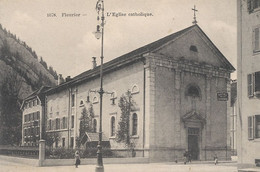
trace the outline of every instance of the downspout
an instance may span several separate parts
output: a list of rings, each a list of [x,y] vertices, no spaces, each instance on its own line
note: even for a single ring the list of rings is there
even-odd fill
[[[69,140],[70,136],[69,138],[70,132],[70,128],[69,123],[70,125],[70,119],[71,105],[71,99],[70,101],[71,95],[71,88],[69,88],[68,92],[69,90],[69,97],[68,101],[69,99],[68,104],[68,121],[67,119],[68,123],[67,121],[68,133],[68,149],[69,147]]]
[[[145,64],[145,59],[143,59],[144,68],[143,75],[143,158],[145,155],[145,149],[144,151],[145,147],[145,106],[146,98],[145,100],[146,88],[146,75],[145,66],[146,62]]]

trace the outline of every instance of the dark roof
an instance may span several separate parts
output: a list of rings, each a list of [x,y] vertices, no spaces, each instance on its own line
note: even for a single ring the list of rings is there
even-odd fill
[[[20,108],[22,109],[24,105],[24,102],[28,100],[32,99],[38,96],[41,100],[44,96],[43,96],[46,91],[52,88],[48,86],[41,86],[40,88],[33,92],[24,99]]]
[[[233,106],[236,101],[237,97],[237,81],[236,80],[232,82],[231,85],[231,106]]]
[[[42,86],[41,87],[26,97],[24,100],[28,100],[34,98],[34,97],[39,95],[43,93],[52,87]]]
[[[196,24],[189,27],[172,34],[160,39],[156,41],[139,48],[128,53],[118,57],[110,61],[103,64],[103,71],[104,73],[112,71],[118,68],[133,62],[140,60],[142,60],[142,55],[146,53],[151,52],[156,49],[160,47],[168,42],[173,40],[177,38],[179,36],[193,29],[194,28],[198,28],[209,41],[214,45],[211,41],[207,36],[197,24]],[[59,85],[59,86],[53,88],[48,91],[50,94],[59,90],[61,90],[67,88],[71,85],[77,84],[81,82],[85,81],[94,77],[98,77],[99,75],[100,69],[100,65],[95,68],[84,72],[76,76],[69,81]],[[226,65],[228,70],[234,71],[235,69],[219,50],[218,50],[216,46],[214,46],[221,57],[222,55],[222,61],[224,61]]]

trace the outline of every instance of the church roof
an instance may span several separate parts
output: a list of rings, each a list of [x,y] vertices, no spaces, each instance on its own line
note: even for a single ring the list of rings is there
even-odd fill
[[[226,65],[227,70],[232,71],[236,70],[224,56],[211,41],[207,36],[197,24],[196,24],[189,27],[169,35],[156,41],[141,47],[121,56],[118,57],[114,59],[103,64],[103,73],[107,73],[116,69],[121,68],[131,63],[142,60],[143,56],[142,55],[147,53],[152,52],[169,42],[174,40],[180,36],[188,32],[193,29],[198,29],[208,40],[213,46],[216,51],[219,55],[221,59]],[[89,80],[93,79],[95,77],[99,77],[100,71],[100,65],[92,69],[91,69],[80,74],[76,76],[69,81],[61,84],[48,91],[48,93],[52,93],[69,87],[71,85],[79,84],[80,83]]]

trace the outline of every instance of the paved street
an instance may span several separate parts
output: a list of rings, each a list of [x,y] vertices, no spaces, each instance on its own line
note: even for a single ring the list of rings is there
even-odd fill
[[[219,164],[216,166],[213,164],[189,164],[185,165],[180,163],[177,164],[173,163],[152,163],[150,164],[104,164],[105,170],[105,172],[147,172],[145,171],[152,172],[236,172],[236,164],[234,163],[227,163]],[[55,171],[56,172],[94,172],[95,170],[95,165],[82,165],[78,167],[80,168],[76,168],[73,166],[69,166],[47,167],[33,167],[25,165],[18,164],[16,163],[12,163],[5,161],[1,160],[0,163],[1,168],[0,171],[3,172],[26,172],[30,171],[51,172]]]

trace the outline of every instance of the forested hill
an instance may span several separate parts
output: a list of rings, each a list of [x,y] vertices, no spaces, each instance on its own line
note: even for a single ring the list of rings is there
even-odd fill
[[[19,39],[16,35],[11,33],[4,28],[0,24],[0,46],[1,74],[6,72],[2,67],[3,63],[11,68],[26,80],[26,82],[33,88],[31,89],[36,89],[43,85],[54,86],[56,82],[55,79],[57,79],[57,75],[56,71],[54,71],[52,67],[48,67],[46,62],[41,58],[43,57],[38,57],[35,51],[23,41]]]
[[[42,86],[56,86],[57,73],[52,67],[48,67],[47,63],[41,58],[43,57],[38,57],[35,51],[28,45],[24,41],[20,40],[17,36],[6,29],[0,24],[0,139],[0,144],[13,143],[15,144],[19,142],[20,138],[21,130],[21,112],[20,107],[22,100],[34,91],[38,89]]]

